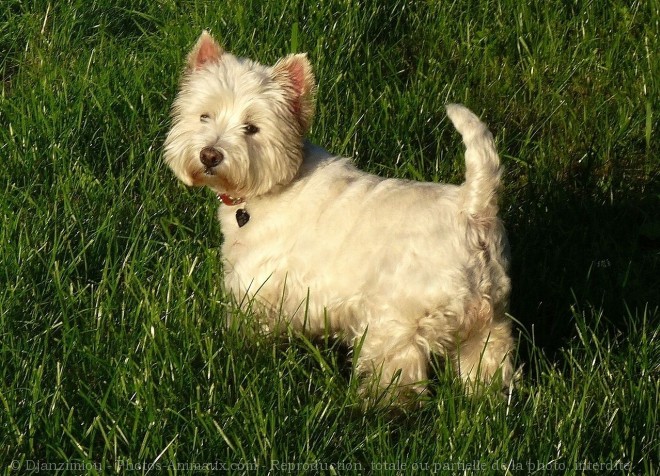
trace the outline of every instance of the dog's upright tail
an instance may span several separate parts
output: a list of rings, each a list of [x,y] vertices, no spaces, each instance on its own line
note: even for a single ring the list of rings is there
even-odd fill
[[[466,193],[466,210],[471,216],[484,218],[496,216],[498,211],[497,196],[500,185],[501,171],[499,158],[495,146],[492,134],[484,123],[472,112],[467,108],[458,104],[448,104],[446,107],[448,116],[457,130],[462,136],[466,149],[465,155],[466,165],[466,180],[464,185]]]

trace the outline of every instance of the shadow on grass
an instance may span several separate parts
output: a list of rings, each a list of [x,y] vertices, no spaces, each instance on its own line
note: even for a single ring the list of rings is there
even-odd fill
[[[601,311],[610,329],[626,333],[628,315],[648,307],[651,311],[660,305],[658,290],[660,286],[660,222],[658,214],[660,207],[660,188],[650,180],[650,186],[643,192],[618,192],[623,196],[598,200],[593,198],[593,188],[567,183],[537,186],[537,190],[552,190],[534,197],[533,186],[529,186],[527,202],[537,206],[521,207],[505,214],[513,254],[511,274],[513,289],[510,313],[523,324],[538,346],[551,358],[557,358],[559,348],[576,333],[572,309],[579,311],[590,306]],[[522,362],[527,360],[531,345],[524,342],[520,350]]]

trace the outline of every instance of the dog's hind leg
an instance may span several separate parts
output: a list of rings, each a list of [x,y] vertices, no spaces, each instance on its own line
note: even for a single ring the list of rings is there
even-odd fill
[[[473,329],[467,337],[459,343],[454,353],[454,362],[460,375],[466,386],[466,390],[468,394],[478,393],[482,387],[496,382],[502,385],[503,390],[508,391],[513,377],[512,355],[514,344],[511,334],[510,323],[507,319],[498,319],[490,322],[490,324],[479,329]]]
[[[395,323],[388,325],[381,329],[368,329],[359,351],[357,369],[363,379],[361,389],[362,393],[384,403],[389,403],[390,399],[400,404],[417,399],[417,395],[424,393],[426,389],[429,354],[427,347],[414,333]]]

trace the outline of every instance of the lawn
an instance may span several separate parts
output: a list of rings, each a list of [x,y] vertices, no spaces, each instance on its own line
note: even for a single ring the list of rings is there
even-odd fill
[[[213,473],[250,474],[475,474],[584,474],[657,474],[660,470],[659,425],[660,329],[660,1],[520,2],[514,0],[432,1],[188,1],[70,0],[57,2],[4,0],[0,10],[0,466],[3,474]],[[522,379],[508,404],[493,395],[468,399],[443,360],[435,361],[430,400],[417,410],[362,409],[346,348],[328,339],[313,343],[294,335],[277,341],[255,334],[247,324],[255,317],[237,310],[222,288],[221,230],[215,218],[217,201],[210,191],[183,187],[162,162],[162,146],[186,53],[205,27],[231,52],[269,63],[290,52],[308,52],[319,83],[317,113],[310,139],[337,153],[353,157],[360,167],[383,176],[460,183],[464,174],[463,145],[443,112],[445,102],[464,102],[491,126],[506,169],[502,211],[513,249],[511,317],[516,320]]]

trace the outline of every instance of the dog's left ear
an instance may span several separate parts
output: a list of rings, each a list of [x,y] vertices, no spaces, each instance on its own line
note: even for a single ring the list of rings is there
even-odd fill
[[[205,29],[197,40],[196,44],[187,56],[187,71],[191,72],[200,68],[209,63],[218,62],[225,51]]]
[[[291,54],[279,60],[275,65],[273,69],[273,76],[276,82],[278,82],[289,96],[293,113],[299,120],[303,134],[307,132],[314,116],[316,87],[315,80],[312,68],[306,54]]]

